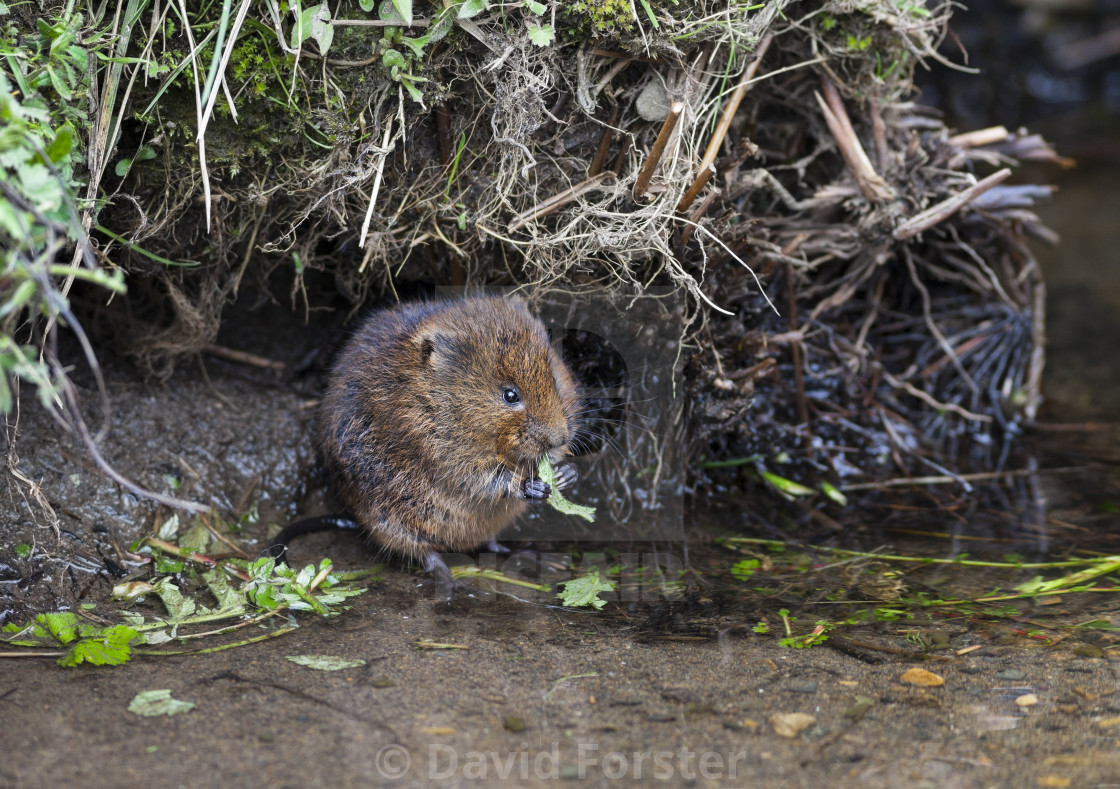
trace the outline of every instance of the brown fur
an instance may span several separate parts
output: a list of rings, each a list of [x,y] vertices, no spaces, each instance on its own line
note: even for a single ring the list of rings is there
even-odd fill
[[[368,315],[346,346],[334,367],[321,408],[319,444],[337,489],[359,523],[384,547],[412,558],[430,558],[435,552],[469,550],[492,538],[525,509],[524,484],[532,479],[541,456],[547,454],[553,463],[560,460],[573,436],[579,402],[574,377],[549,343],[544,327],[519,300],[500,297],[474,297],[456,301],[407,304]],[[523,408],[512,407],[504,401],[503,386],[519,388]]]

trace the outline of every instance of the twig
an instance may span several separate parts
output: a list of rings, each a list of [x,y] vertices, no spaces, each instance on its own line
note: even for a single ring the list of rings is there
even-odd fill
[[[906,240],[936,225],[961,209],[985,192],[1009,177],[1012,171],[1007,167],[988,176],[967,189],[939,203],[907,220],[894,229],[892,235],[897,240]]]
[[[602,171],[613,137],[619,114],[619,108],[616,104],[612,109],[609,121],[604,130],[590,168],[588,174],[590,178],[597,175]]]
[[[345,26],[400,27],[404,28],[413,27],[427,27],[431,25],[431,20],[426,18],[413,18],[411,25],[404,24],[403,21],[369,20],[331,19],[329,23],[333,26]]]
[[[919,477],[895,478],[878,482],[862,483],[856,483],[839,486],[843,492],[884,488],[930,485],[957,484],[962,480],[966,482],[978,482],[1008,479],[1042,473],[1063,473],[1084,472],[1084,467],[1060,467],[1048,469],[1023,469],[1011,471],[993,472],[984,472],[960,475],[955,477],[946,475]]]
[[[635,199],[642,197],[646,192],[650,181],[660,161],[666,146],[684,108],[683,102],[674,101],[668,114],[635,183],[633,194]]]
[[[721,194],[720,189],[715,189],[707,195],[701,203],[693,212],[689,217],[690,224],[686,226],[681,235],[681,246],[687,245],[691,237],[694,227],[714,202]]]
[[[755,75],[772,41],[773,35],[768,35],[760,42],[755,54],[755,59],[748,65],[735,89],[731,95],[704,154],[698,169],[699,173],[696,179],[686,192],[685,196],[677,206],[678,211],[686,211],[704,184],[697,187],[696,183],[702,179],[706,182],[710,176],[708,169],[714,162],[743,97]],[[692,198],[685,201],[691,193]]]
[[[1002,126],[995,126],[950,136],[947,141],[951,145],[962,148],[970,148],[981,147],[1005,141],[1009,136],[1008,130]]]
[[[677,210],[683,212],[690,206],[700,192],[716,172],[715,166],[709,163],[700,173],[681,199],[677,206]]]
[[[890,150],[887,138],[886,126],[882,117],[881,107],[878,99],[872,98],[870,102],[870,113],[873,139],[879,171],[885,173],[890,165]]]
[[[381,156],[376,167],[374,182],[367,210],[360,235],[359,247],[364,248],[376,200],[380,187],[385,163],[390,151],[389,146],[393,121],[393,115],[387,115],[383,139]]]
[[[830,131],[836,141],[841,154],[864,196],[870,201],[883,201],[891,199],[895,196],[895,191],[874,169],[852,125],[848,114],[836,86],[823,75],[821,81],[824,97],[817,93],[815,95]]]
[[[285,363],[269,359],[264,357],[211,343],[203,346],[202,350],[211,355],[231,361],[246,365],[279,371],[283,371],[288,367]]]
[[[533,221],[549,214],[586,193],[600,186],[610,173],[604,171],[545,200],[514,218],[508,227],[508,232],[512,233]]]

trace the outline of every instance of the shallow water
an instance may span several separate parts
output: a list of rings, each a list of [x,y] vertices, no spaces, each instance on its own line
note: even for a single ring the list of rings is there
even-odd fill
[[[604,614],[563,610],[528,594],[442,603],[406,568],[393,564],[349,612],[335,619],[298,618],[300,629],[282,638],[209,655],[138,659],[121,668],[61,670],[49,659],[0,660],[0,785],[27,787],[65,785],[333,785],[552,785],[563,776],[591,785],[664,777],[672,785],[824,786],[841,776],[857,786],[1020,786],[1025,772],[1052,786],[1105,784],[1120,777],[1117,604],[1088,594],[1020,604],[1020,614],[996,621],[964,616],[876,622],[861,630],[835,634],[828,648],[787,649],[754,628],[782,606],[803,622],[842,616],[827,598],[840,588],[881,600],[899,577],[869,562],[853,575],[833,556],[807,549],[817,574],[786,572],[779,555],[760,581],[729,582],[727,568],[741,557],[711,542],[718,535],[738,534],[937,557],[1058,557],[1074,549],[1120,554],[1120,317],[1118,170],[1088,166],[1060,176],[1061,199],[1044,211],[1067,245],[1042,257],[1050,284],[1047,400],[1040,423],[1007,463],[1011,474],[964,497],[958,485],[864,493],[850,506],[792,519],[750,497],[727,495],[696,503],[687,521],[688,545],[595,545],[605,559],[628,553],[675,570],[689,565],[675,600],[662,601],[639,585],[626,587]],[[208,379],[185,367],[163,387],[141,383],[123,366],[109,365],[110,389],[119,412],[105,455],[142,483],[234,511],[256,510],[240,535],[250,546],[264,539],[265,526],[326,506],[309,447],[311,402],[307,385],[208,358]],[[41,412],[24,409],[18,469],[40,489],[60,521],[57,534],[28,486],[11,485],[0,515],[0,615],[23,620],[32,612],[93,603],[99,616],[111,583],[131,571],[126,547],[153,525],[152,509],[104,479],[69,441],[57,437]],[[932,565],[903,570],[910,590],[979,594],[1027,581],[1033,572]],[[297,561],[331,555],[343,566],[369,566],[369,551],[351,536],[310,536],[293,549]],[[157,687],[198,706],[173,718],[141,719],[125,710],[135,693]],[[298,653],[365,659],[364,667],[333,673],[309,671],[285,660]],[[779,736],[772,715],[809,714],[815,719],[796,739]],[[944,687],[922,688],[899,679],[916,660],[946,680]],[[1053,623],[1108,621],[1114,630],[1047,630]],[[272,340],[296,359],[306,352],[297,339]],[[13,557],[10,547],[23,541],[35,547],[30,561]],[[419,651],[423,638],[467,647]],[[252,351],[252,338],[233,336],[222,341]],[[1047,649],[1031,630],[1061,634]],[[974,644],[982,649],[957,657],[953,651]],[[941,639],[950,649],[925,651]]]

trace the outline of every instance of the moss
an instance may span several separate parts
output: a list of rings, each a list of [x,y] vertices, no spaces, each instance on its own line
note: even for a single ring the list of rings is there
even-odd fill
[[[564,9],[567,15],[583,22],[582,24],[577,23],[575,33],[586,32],[598,36],[618,38],[632,33],[635,27],[635,20],[632,8],[628,0],[578,0]]]

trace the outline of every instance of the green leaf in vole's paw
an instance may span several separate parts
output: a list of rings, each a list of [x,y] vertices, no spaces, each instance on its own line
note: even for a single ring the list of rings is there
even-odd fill
[[[557,483],[555,472],[547,457],[543,457],[538,468],[538,474],[541,480],[550,485],[552,489],[547,501],[555,509],[563,514],[582,517],[589,521],[594,522],[595,507],[576,504],[566,499],[561,492]]]
[[[566,606],[573,607],[593,606],[597,610],[602,609],[606,601],[598,597],[599,592],[610,592],[616,589],[615,583],[600,576],[598,569],[594,568],[585,575],[575,579],[560,583],[565,588],[557,595]]]
[[[366,661],[358,659],[347,659],[335,656],[311,655],[286,656],[288,660],[296,664],[323,671],[334,671],[360,667],[366,665]]]
[[[172,699],[170,689],[142,691],[133,698],[128,708],[131,713],[146,717],[154,717],[164,715],[169,716],[188,711],[196,707],[193,703]]]

